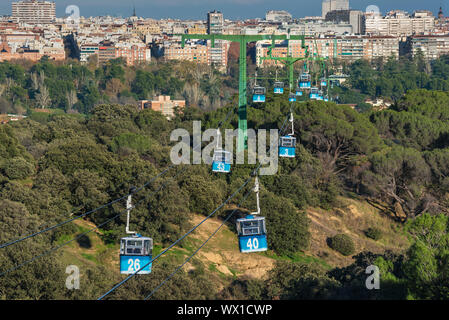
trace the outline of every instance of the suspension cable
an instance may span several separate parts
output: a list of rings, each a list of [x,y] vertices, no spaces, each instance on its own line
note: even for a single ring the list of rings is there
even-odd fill
[[[0,277],[1,277],[26,265],[59,249],[76,240],[77,240],[93,231],[98,229],[110,222],[114,220],[123,214],[128,211],[129,207],[111,218],[108,219],[104,222],[87,231],[82,233],[75,237],[53,248],[48,250],[41,254],[37,255],[30,259],[1,273],[0,272]],[[135,208],[138,205],[148,199],[150,195],[158,193],[161,190],[167,185],[164,183],[157,190],[152,192],[147,196],[136,203],[136,204],[132,205],[131,209]],[[173,178],[177,176],[187,168],[185,167],[179,171]]]
[[[2,249],[23,241],[28,239],[60,227],[66,224],[81,218],[85,217],[94,213],[102,209],[110,206],[128,197],[129,193],[123,196],[98,207],[83,214],[67,220],[52,226],[18,239],[9,242],[4,244],[0,245],[0,249]],[[163,175],[175,165],[171,165],[171,166],[161,172],[136,190],[135,193],[140,191],[151,183],[158,178]]]

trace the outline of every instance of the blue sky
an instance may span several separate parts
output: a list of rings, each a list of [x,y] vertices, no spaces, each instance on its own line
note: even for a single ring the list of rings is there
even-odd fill
[[[237,19],[264,17],[267,10],[288,10],[295,18],[314,15],[321,15],[321,0],[55,0],[57,9],[57,16],[63,16],[67,5],[78,5],[82,16],[113,15],[126,17],[132,14],[133,3],[135,4],[137,15],[157,19],[169,17],[183,19],[204,19],[208,11],[215,9],[222,11],[226,18]],[[394,9],[400,9],[412,12],[417,9],[423,9],[430,10],[436,14],[441,4],[449,16],[449,0],[350,0],[350,6],[354,9],[363,10],[370,5],[376,5],[384,12]],[[11,0],[0,0],[0,15],[11,14]]]

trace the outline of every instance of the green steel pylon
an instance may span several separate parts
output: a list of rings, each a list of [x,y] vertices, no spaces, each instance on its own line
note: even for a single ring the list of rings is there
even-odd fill
[[[223,40],[233,42],[239,42],[240,46],[239,69],[239,106],[238,110],[239,120],[239,128],[238,143],[237,150],[241,151],[248,148],[247,141],[247,70],[246,60],[247,48],[247,43],[265,40],[272,40],[272,44],[277,40],[301,40],[304,48],[305,46],[305,35],[269,35],[265,34],[253,35],[234,35],[212,34],[208,35],[198,34],[181,34],[181,46],[184,48],[185,40],[190,39],[198,39],[211,40],[211,46],[215,47],[215,40]]]

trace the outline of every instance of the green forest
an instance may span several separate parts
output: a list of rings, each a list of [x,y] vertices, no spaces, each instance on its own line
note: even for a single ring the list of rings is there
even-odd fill
[[[395,101],[387,110],[357,109],[333,102],[308,101],[293,103],[294,125],[298,142],[295,159],[280,159],[278,175],[261,176],[261,211],[267,222],[269,255],[275,262],[265,278],[232,276],[222,279],[200,259],[193,259],[189,270],[182,269],[153,296],[157,299],[449,299],[449,94],[446,90],[449,79],[449,57],[443,57],[429,65],[421,59],[368,63],[360,60],[347,67],[350,77],[346,86],[334,88],[332,92],[349,104],[351,97],[384,97]],[[0,245],[80,215],[127,194],[130,186],[141,186],[170,165],[170,132],[182,127],[192,133],[192,121],[201,120],[203,129],[214,128],[232,111],[232,115],[222,128],[238,128],[234,75],[225,76],[205,67],[192,68],[186,63],[155,63],[141,68],[125,67],[119,59],[99,67],[71,62],[59,64],[44,59],[36,64],[0,62],[0,112],[26,113],[28,118],[0,126]],[[153,238],[156,252],[160,252],[193,226],[194,215],[206,216],[233,194],[250,176],[256,165],[235,165],[229,175],[214,174],[206,164],[175,167],[166,175],[143,188],[133,199],[140,204],[133,209],[132,227]],[[10,270],[86,231],[84,225],[69,224],[0,250],[0,299],[96,299],[123,278],[116,269],[82,252],[83,257],[91,261],[82,271],[81,290],[68,290],[64,287],[67,264],[75,264],[65,250],[57,250],[15,270]],[[340,209],[342,197],[370,203],[380,208],[391,223],[392,230],[407,239],[407,247],[401,251],[370,252],[358,250],[350,234],[339,233],[329,238],[327,248],[344,257],[353,257],[347,266],[330,265],[310,255],[314,224],[307,212],[312,208],[330,211]],[[138,275],[110,295],[109,299],[141,299],[163,281],[183,260],[184,254],[174,254],[154,263],[151,276]],[[126,214],[110,220],[124,210],[124,201],[119,201],[82,219],[91,226],[101,226],[96,233],[102,242],[97,251],[116,250],[125,228]],[[268,91],[266,104],[248,106],[248,127],[256,129],[280,129],[291,108],[286,95],[275,95]],[[136,109],[136,100],[151,98],[156,93],[186,98],[189,106],[170,121],[156,111]],[[365,268],[370,265],[379,266],[382,290],[367,290]],[[226,225],[236,238],[235,220],[256,207],[253,194]],[[252,185],[248,185],[217,214],[219,221],[238,205]],[[374,243],[382,241],[382,231],[374,224],[364,231],[366,239]],[[186,238],[175,250],[191,252],[198,245]],[[87,235],[77,241],[81,248],[91,248],[92,235]],[[43,107],[54,112],[36,112]]]

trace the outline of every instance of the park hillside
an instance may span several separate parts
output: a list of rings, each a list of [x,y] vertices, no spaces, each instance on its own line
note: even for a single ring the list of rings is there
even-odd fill
[[[261,214],[266,217],[269,252],[242,255],[238,249],[235,220],[256,208],[256,196],[243,197],[253,187],[252,180],[204,225],[155,262],[151,275],[138,275],[110,295],[108,299],[142,299],[156,287],[206,240],[229,213],[241,205],[222,230],[169,281],[154,295],[152,299],[449,299],[449,91],[449,56],[428,63],[418,55],[416,59],[365,61],[329,66],[330,72],[340,69],[350,76],[345,84],[329,89],[332,102],[304,101],[292,104],[297,141],[296,159],[280,159],[278,175],[260,176]],[[235,62],[225,76],[208,67],[179,62],[155,62],[146,66],[126,67],[120,59],[99,66],[68,61],[57,63],[43,59],[37,63],[22,61],[0,63],[0,113],[25,114],[25,119],[0,125],[0,245],[81,215],[127,194],[131,186],[146,186],[133,196],[131,228],[154,239],[154,254],[161,252],[226,200],[250,177],[255,165],[235,165],[228,175],[213,174],[207,165],[177,166],[158,179],[151,179],[170,166],[171,132],[181,127],[192,133],[192,121],[201,121],[203,129],[215,128],[229,115],[222,129],[238,128],[237,102],[238,66]],[[122,279],[118,267],[119,239],[125,235],[125,201],[118,201],[85,217],[0,250],[0,299],[96,299]],[[268,88],[267,103],[248,105],[248,127],[255,129],[280,129],[291,109],[287,94],[272,95],[272,81],[260,83]],[[188,106],[169,121],[157,111],[137,109],[136,101],[161,94],[184,99]],[[81,271],[81,289],[69,291],[64,287],[67,265],[78,265]],[[382,290],[366,290],[366,270],[370,264],[380,268]],[[391,102],[391,107],[379,110],[365,103],[367,99],[381,98]],[[275,72],[269,68],[264,75]]]

